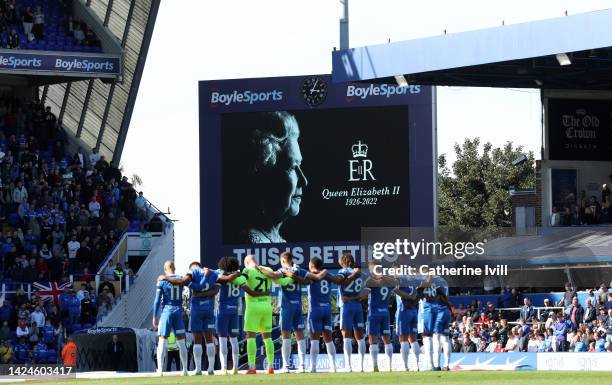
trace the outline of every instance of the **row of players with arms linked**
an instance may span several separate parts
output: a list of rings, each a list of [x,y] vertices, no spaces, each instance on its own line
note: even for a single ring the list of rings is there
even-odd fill
[[[366,352],[365,334],[367,334],[374,371],[378,371],[379,337],[383,340],[390,371],[393,352],[389,299],[395,294],[397,302],[395,331],[398,335],[404,370],[408,370],[409,356],[418,363],[420,350],[416,333],[422,333],[426,366],[440,371],[440,355],[443,350],[446,366],[449,361],[451,348],[448,333],[451,306],[447,297],[448,288],[445,281],[438,277],[382,277],[356,267],[353,256],[347,254],[340,256],[341,269],[334,275],[324,268],[321,258],[311,258],[308,271],[295,265],[291,253],[283,253],[280,258],[282,267],[276,271],[257,264],[253,255],[245,256],[243,270],[235,257],[222,257],[216,270],[202,267],[199,262],[193,262],[185,276],[176,275],[173,262],[167,261],[164,266],[165,275],[159,276],[153,310],[153,326],[158,329],[159,339],[157,349],[158,375],[162,375],[163,364],[167,350],[167,339],[171,331],[175,333],[184,375],[188,374],[186,369],[187,355],[182,307],[183,286],[190,288],[190,307],[189,330],[194,336],[195,375],[203,373],[201,367],[204,341],[209,365],[207,371],[209,375],[214,374],[215,351],[214,334],[218,335],[221,370],[227,374],[228,338],[232,349],[233,374],[238,373],[239,302],[243,290],[245,299],[244,328],[247,342],[248,374],[256,374],[257,334],[262,336],[267,362],[274,362],[274,345],[271,337],[273,308],[270,291],[273,283],[281,286],[280,307],[283,371],[289,372],[291,351],[291,333],[296,337],[298,351],[298,372],[305,372],[306,341],[304,337],[305,326],[302,311],[302,286],[306,284],[308,295],[308,329],[310,340],[311,372],[315,372],[320,338],[324,341],[329,359],[330,371],[336,372],[336,350],[332,338],[332,321],[331,288],[334,283],[338,288],[337,298],[340,309],[340,328],[343,336],[344,370],[352,371],[353,338],[357,340],[359,368],[362,372]],[[364,323],[361,301],[368,298],[367,323]],[[270,365],[267,373],[275,373]],[[215,311],[215,297],[219,303]]]

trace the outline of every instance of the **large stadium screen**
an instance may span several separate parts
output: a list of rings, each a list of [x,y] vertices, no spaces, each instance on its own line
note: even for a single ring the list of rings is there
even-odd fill
[[[433,92],[429,87],[362,84],[332,84],[328,76],[293,77],[200,82],[200,132],[201,242],[202,258],[206,265],[213,265],[222,255],[236,255],[239,259],[253,253],[260,263],[273,266],[279,264],[279,253],[291,251],[299,264],[316,255],[328,265],[334,265],[338,255],[348,252],[358,256],[362,227],[391,227],[430,226],[434,223],[435,177],[435,151]]]

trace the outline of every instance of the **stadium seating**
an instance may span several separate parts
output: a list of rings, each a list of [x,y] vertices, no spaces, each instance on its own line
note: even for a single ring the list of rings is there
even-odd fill
[[[3,48],[7,48],[8,36],[8,32],[14,28],[18,32],[20,44],[20,49],[52,51],[82,52],[101,53],[102,50],[96,38],[90,45],[78,45],[73,35],[67,28],[69,19],[71,15],[65,13],[59,0],[48,0],[44,1],[34,0],[17,0],[16,4],[18,12],[18,19],[20,13],[28,7],[31,7],[33,11],[40,5],[45,16],[44,33],[44,40],[29,40],[24,31],[21,20],[8,26],[7,31],[2,32],[0,36]]]

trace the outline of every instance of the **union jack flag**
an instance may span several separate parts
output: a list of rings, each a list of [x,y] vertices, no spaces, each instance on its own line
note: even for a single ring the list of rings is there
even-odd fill
[[[34,289],[38,291],[38,293],[43,301],[48,301],[53,300],[55,304],[59,304],[60,295],[64,293],[65,288],[72,288],[72,282],[61,283],[53,281],[54,282],[34,282],[33,285]]]

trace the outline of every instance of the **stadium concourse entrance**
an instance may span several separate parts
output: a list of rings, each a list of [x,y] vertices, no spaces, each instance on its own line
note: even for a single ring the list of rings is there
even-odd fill
[[[542,144],[541,158],[536,165],[536,188],[532,191],[511,191],[514,211],[515,234],[531,237],[535,247],[543,247],[558,230],[566,232],[562,243],[557,238],[556,253],[524,268],[536,272],[543,268],[554,268],[570,281],[579,276],[578,269],[591,270],[596,265],[603,276],[611,277],[612,253],[592,247],[609,239],[607,226],[612,222],[610,201],[612,182],[612,25],[608,22],[612,16],[612,9],[474,31],[341,50],[332,52],[334,82],[361,82],[412,85],[519,88],[535,88],[541,91],[543,122],[541,130]],[[519,249],[526,242],[524,236],[500,240],[497,249],[502,253]],[[577,248],[588,249],[582,255],[568,255],[567,251]],[[575,226],[571,235],[558,227]],[[585,225],[596,226],[585,232]],[[525,254],[527,262],[535,259]]]

